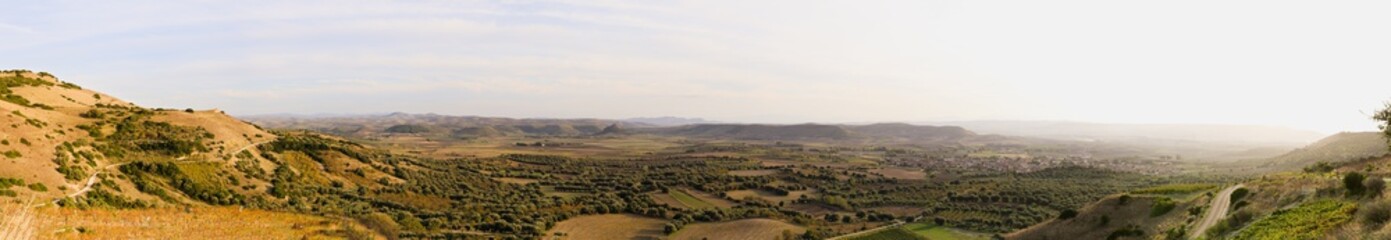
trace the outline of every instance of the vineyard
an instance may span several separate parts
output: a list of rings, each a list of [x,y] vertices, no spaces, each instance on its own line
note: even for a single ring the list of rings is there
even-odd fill
[[[1324,232],[1333,229],[1352,218],[1352,214],[1357,208],[1356,204],[1338,200],[1320,200],[1306,203],[1292,209],[1278,210],[1270,215],[1253,223],[1236,234],[1232,239],[1243,240],[1252,239],[1256,240],[1295,239],[1317,239],[1323,236]]]

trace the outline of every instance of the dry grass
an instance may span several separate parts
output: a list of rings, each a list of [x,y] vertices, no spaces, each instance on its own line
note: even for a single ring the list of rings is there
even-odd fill
[[[504,183],[524,185],[532,183],[539,182],[540,180],[535,179],[521,178],[499,177],[495,178],[492,178],[495,180]]]
[[[761,199],[768,202],[774,203],[786,201],[789,202],[800,199],[804,195],[810,198],[817,197],[818,193],[814,190],[792,191],[786,196],[778,195],[772,192],[761,190],[739,190],[727,192],[725,193],[732,198],[741,200],[747,197],[753,197]]]
[[[895,216],[912,216],[917,215],[923,212],[924,208],[920,207],[910,206],[885,206],[883,207],[878,207],[870,208],[870,210],[873,210],[894,215]]]
[[[606,214],[604,215],[593,215],[576,217],[557,223],[546,235],[548,239],[663,239],[663,228],[666,221],[661,219],[651,218],[627,214]]]
[[[33,223],[38,239],[330,239],[343,238],[343,229],[353,229],[358,232],[366,232],[362,227],[348,222],[316,216],[253,210],[242,210],[234,207],[194,208],[187,210],[168,208],[137,210],[84,210],[44,207],[36,210],[37,215]]]
[[[652,198],[654,202],[672,207],[686,209],[691,209],[685,205],[675,198],[668,194],[659,192],[654,192],[647,194]]]
[[[888,178],[910,180],[921,180],[926,179],[927,175],[924,171],[917,169],[888,168],[887,168],[880,168],[874,169],[869,171],[873,173],[881,174]]]
[[[733,171],[730,171],[728,174],[735,176],[763,176],[775,174],[779,171],[776,170],[737,170]]]
[[[823,204],[817,203],[802,203],[800,204],[791,204],[787,206],[788,209],[812,215],[821,215],[830,213],[841,212],[842,210],[838,208],[831,206]]]
[[[757,240],[776,239],[782,236],[784,231],[789,231],[795,234],[801,234],[807,230],[803,227],[776,220],[768,219],[745,219],[741,220],[713,223],[706,223],[692,224],[685,227],[680,231],[672,235],[669,239],[717,239],[738,240],[742,239]]]

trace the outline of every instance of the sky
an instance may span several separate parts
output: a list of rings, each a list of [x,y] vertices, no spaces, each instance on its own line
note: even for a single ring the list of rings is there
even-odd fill
[[[1326,132],[1374,130],[1369,115],[1391,98],[1391,16],[1389,1],[1192,1],[1038,0],[888,1],[255,1],[59,1],[11,3],[0,19],[0,66],[50,72],[62,79],[149,107],[220,109],[234,115],[293,113],[372,113],[403,112],[512,117],[611,118],[664,116],[697,117],[721,121],[778,123],[997,120],[1055,120],[1118,123],[1184,123],[1273,125]]]

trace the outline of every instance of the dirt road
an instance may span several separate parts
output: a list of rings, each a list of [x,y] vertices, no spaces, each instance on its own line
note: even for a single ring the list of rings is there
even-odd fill
[[[1212,201],[1207,211],[1204,216],[1193,229],[1190,233],[1190,239],[1196,239],[1204,234],[1208,229],[1214,225],[1220,220],[1224,218],[1228,212],[1231,204],[1231,196],[1235,190],[1244,186],[1241,183],[1227,188],[1223,190],[1213,197]]]

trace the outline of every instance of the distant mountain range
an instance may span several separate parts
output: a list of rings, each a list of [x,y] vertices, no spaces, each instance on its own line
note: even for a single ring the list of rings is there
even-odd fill
[[[277,115],[243,117],[251,122],[266,127],[280,129],[303,129],[347,136],[367,136],[377,134],[413,134],[460,137],[540,136],[573,136],[598,134],[608,127],[618,125],[629,127],[656,127],[651,125],[613,120],[591,119],[525,119],[496,117],[456,116],[433,114],[389,113],[391,114],[335,116],[320,117],[315,116]]]
[[[1119,124],[1052,121],[959,121],[955,122],[932,122],[924,124],[960,126],[982,134],[992,134],[1049,138],[1071,140],[1100,141],[1167,140],[1203,142],[1240,143],[1289,145],[1303,145],[1320,139],[1328,135],[1322,133],[1281,127],[1244,125],[1190,124]]]
[[[756,140],[843,140],[862,139],[924,141],[953,140],[977,135],[961,127],[945,126],[924,126],[899,123],[889,123],[861,125],[800,124],[792,125],[710,123],[704,119],[666,117],[617,120],[589,119],[527,119],[427,114],[392,113],[377,115],[340,116],[304,116],[282,115],[244,117],[249,121],[262,126],[277,129],[303,129],[347,136],[368,136],[380,134],[407,134],[456,137],[463,138],[515,136],[585,136],[627,134],[647,134],[690,137]]]
[[[675,126],[699,124],[707,124],[720,123],[700,118],[691,118],[671,117],[667,117],[652,117],[634,118],[622,119],[621,121],[632,123],[639,123],[657,126]]]

